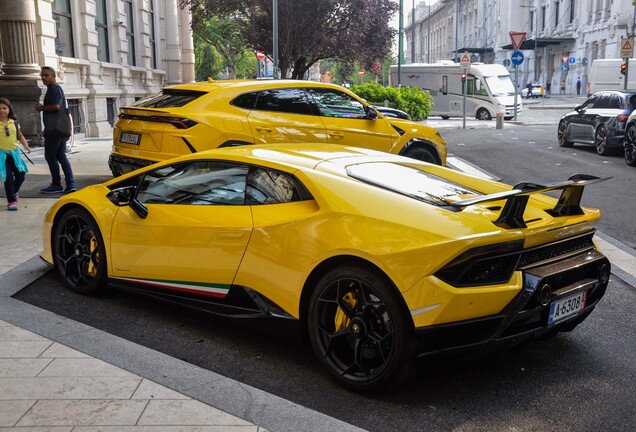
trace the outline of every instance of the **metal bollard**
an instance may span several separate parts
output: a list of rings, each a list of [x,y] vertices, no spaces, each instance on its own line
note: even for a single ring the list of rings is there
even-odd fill
[[[504,120],[504,113],[502,112],[497,112],[496,115],[496,129],[501,129],[503,128]]]

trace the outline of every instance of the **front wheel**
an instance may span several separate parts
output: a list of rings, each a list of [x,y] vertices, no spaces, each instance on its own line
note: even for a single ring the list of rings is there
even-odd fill
[[[416,146],[418,147],[411,148],[404,153],[404,156],[414,159],[434,164],[438,164],[437,158],[435,156],[429,149],[420,146]]]
[[[567,139],[568,133],[567,129],[567,125],[565,121],[561,121],[558,126],[558,143],[560,147],[571,147],[573,146],[573,142],[572,142]]]
[[[322,277],[312,294],[309,305],[307,323],[311,344],[317,358],[340,384],[357,391],[370,391],[397,384],[413,370],[414,356],[410,347],[413,329],[408,312],[401,303],[395,288],[387,277],[377,270],[359,265],[347,265],[334,269]]]
[[[625,135],[624,144],[624,152],[626,163],[630,166],[636,166],[636,125],[631,125],[627,130]]]
[[[104,242],[96,222],[86,210],[80,208],[76,208],[65,212],[54,226],[52,244],[54,265],[60,275],[71,289],[79,293],[88,295],[97,294],[105,288],[107,274]]]
[[[607,129],[603,124],[597,128],[595,135],[595,144],[596,150],[598,154],[604,156],[609,154],[610,150],[608,146],[608,134]]]
[[[490,120],[493,118],[492,117],[488,110],[484,108],[480,108],[477,112],[476,115],[476,119],[479,120]]]

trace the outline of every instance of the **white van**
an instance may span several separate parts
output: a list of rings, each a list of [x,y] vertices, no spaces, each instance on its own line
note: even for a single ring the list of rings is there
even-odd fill
[[[624,90],[625,76],[621,74],[621,66],[624,62],[624,59],[597,59],[592,62],[588,83],[588,87],[587,92],[588,96],[599,91],[606,90]],[[636,59],[632,58],[629,62],[628,75],[628,89],[632,90],[636,89]]]
[[[515,87],[507,69],[498,64],[472,63],[467,72],[466,89],[466,115],[482,120],[489,120],[496,116],[496,112],[503,112],[506,119],[514,118],[514,105]],[[463,99],[461,77],[463,70],[459,64],[451,61],[441,61],[433,64],[418,63],[401,65],[401,77],[400,82],[401,86],[417,87],[429,91],[434,103],[431,115],[437,115],[445,118],[463,116]],[[397,65],[392,65],[391,70],[391,85],[398,85]],[[518,95],[517,102],[517,113],[522,112],[522,98]]]

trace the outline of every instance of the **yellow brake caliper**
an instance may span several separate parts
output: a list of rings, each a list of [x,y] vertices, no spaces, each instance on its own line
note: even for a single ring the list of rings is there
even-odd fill
[[[95,252],[98,247],[97,239],[94,235],[90,240],[90,252],[91,258],[88,263],[87,273],[92,277],[96,277],[97,273],[97,266],[99,262],[99,252]],[[96,255],[93,255],[94,251]]]
[[[349,325],[350,319],[339,306],[334,318],[335,331],[339,331],[345,328]],[[343,301],[350,306],[351,309],[354,309],[358,301],[352,292],[348,292],[343,298]]]

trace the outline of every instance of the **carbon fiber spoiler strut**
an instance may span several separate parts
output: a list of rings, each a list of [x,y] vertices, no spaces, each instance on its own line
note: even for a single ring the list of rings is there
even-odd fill
[[[584,187],[589,184],[597,183],[611,179],[612,177],[603,178],[582,174],[574,174],[566,181],[545,185],[527,182],[522,182],[515,185],[512,190],[449,203],[454,207],[462,209],[475,204],[503,200],[507,200],[498,218],[494,223],[499,227],[508,229],[515,228],[527,228],[523,216],[530,194],[543,193],[558,190],[563,190],[556,206],[548,211],[553,217],[579,215],[584,213],[580,205],[582,195]]]

